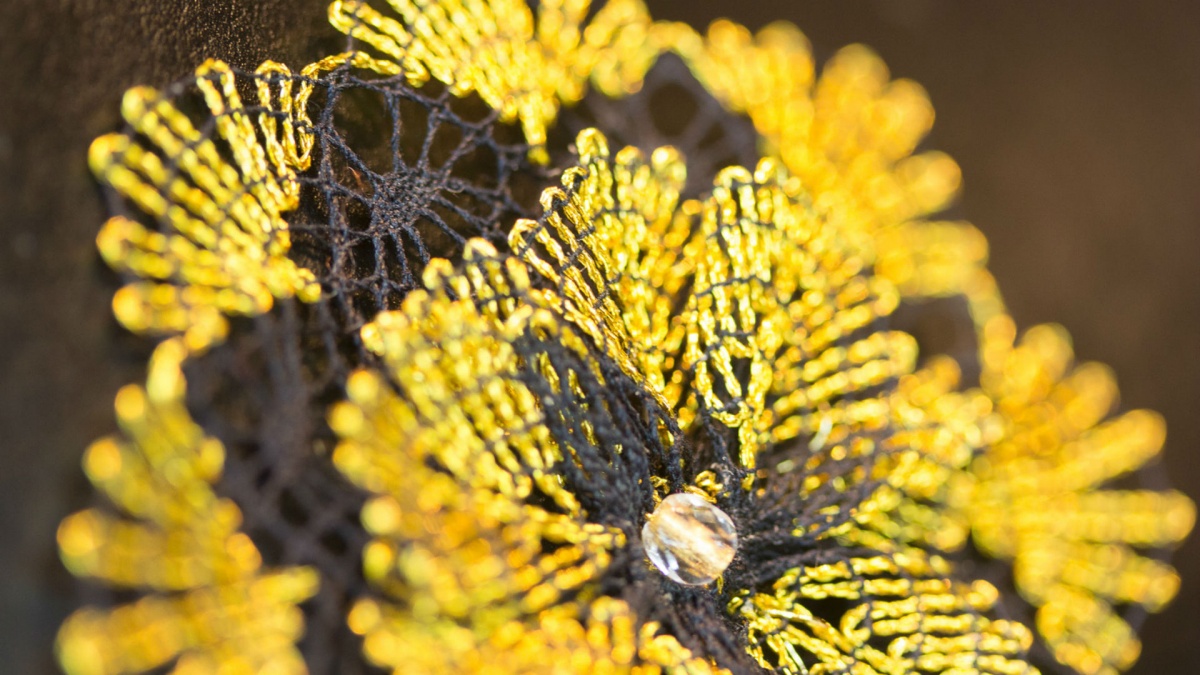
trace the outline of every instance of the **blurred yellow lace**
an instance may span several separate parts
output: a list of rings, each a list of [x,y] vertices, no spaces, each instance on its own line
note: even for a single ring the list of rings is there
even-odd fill
[[[779,21],[754,34],[730,21],[718,20],[702,36],[683,24],[656,24],[655,31],[662,42],[682,56],[700,82],[731,111],[747,114],[760,134],[763,154],[779,158],[819,203],[842,214],[860,243],[870,242],[877,274],[893,282],[903,297],[966,296],[980,326],[1002,309],[995,294],[995,282],[987,268],[987,244],[982,234],[967,222],[928,222],[923,218],[944,208],[955,195],[962,179],[954,160],[937,151],[913,153],[933,123],[934,111],[922,87],[909,79],[890,80],[883,60],[861,44],[843,48],[825,66],[817,79],[810,45],[804,35],[791,24]]]
[[[84,608],[71,615],[61,627],[57,642],[58,661],[70,675],[102,675],[151,671],[174,662],[174,672],[307,672],[302,658],[293,643],[302,634],[304,621],[297,604],[316,593],[317,572],[301,566],[264,571],[259,550],[239,528],[242,517],[236,504],[215,494],[211,485],[219,478],[224,462],[224,448],[192,421],[184,405],[186,385],[179,367],[188,350],[177,338],[160,343],[151,360],[145,386],[130,385],[118,392],[115,407],[122,434],[97,441],[85,453],[84,468],[92,484],[129,517],[118,517],[96,507],[68,516],[57,531],[62,562],[76,575],[98,579],[117,587],[147,592],[142,599],[111,609]]]
[[[969,534],[969,525],[960,513],[945,507],[953,483],[969,466],[972,459],[995,434],[998,422],[991,414],[993,405],[986,395],[978,390],[958,392],[960,369],[951,358],[941,356],[932,358],[919,370],[901,378],[891,399],[894,418],[901,421],[889,443],[891,450],[876,462],[874,471],[885,483],[856,509],[854,527],[883,536],[884,540],[896,544],[912,544],[938,551],[955,551],[963,547]]]
[[[1180,578],[1171,566],[1138,553],[1136,549],[1171,547],[1182,541],[1194,525],[1195,507],[1190,499],[1177,491],[1103,489],[1105,483],[1132,472],[1160,453],[1166,434],[1162,418],[1153,412],[1135,409],[1108,420],[1119,395],[1110,369],[1098,363],[1075,364],[1069,336],[1060,326],[1044,325],[1029,329],[1016,344],[1012,321],[995,323],[992,358],[983,365],[982,390],[993,400],[1000,427],[997,436],[951,488],[950,504],[970,525],[975,542],[985,554],[1012,561],[1017,589],[1037,610],[1037,627],[1058,660],[1085,674],[1111,675],[1132,665],[1141,649],[1133,629],[1118,615],[1114,606],[1134,604],[1156,612],[1177,593]]]
[[[301,129],[307,125],[306,103],[312,84],[295,86],[286,67],[268,61],[259,69],[255,82],[262,111],[252,115],[241,102],[233,72],[223,62],[210,60],[197,69],[195,82],[215,123],[217,138],[205,136],[165,95],[148,87],[131,88],[123,97],[122,112],[132,131],[99,137],[90,148],[90,164],[96,175],[159,224],[161,232],[121,215],[108,220],[96,240],[102,256],[116,271],[142,278],[119,289],[112,303],[120,323],[136,333],[182,334],[190,349],[200,350],[222,339],[229,328],[224,314],[254,315],[269,311],[275,298],[296,296],[311,303],[321,293],[312,273],[289,260],[290,239],[283,213],[296,207],[299,188],[295,172],[308,166],[313,137]],[[278,74],[278,91],[273,93],[271,77]]]
[[[390,58],[413,85],[420,86],[432,78],[449,86],[454,95],[477,94],[507,122],[519,119],[535,160],[545,163],[549,158],[544,148],[547,127],[555,121],[560,105],[581,101],[587,81],[608,97],[635,92],[660,49],[650,32],[651,20],[641,0],[607,0],[584,25],[592,8],[589,0],[549,0],[538,4],[536,24],[529,4],[522,0],[454,0],[446,3],[427,0],[387,0],[399,20],[357,0],[336,0],[328,8],[332,25]]]

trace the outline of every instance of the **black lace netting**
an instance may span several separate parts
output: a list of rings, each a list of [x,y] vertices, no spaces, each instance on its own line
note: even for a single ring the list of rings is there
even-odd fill
[[[199,423],[228,447],[225,472],[217,488],[242,508],[245,528],[270,565],[312,565],[321,573],[320,593],[304,605],[307,626],[300,647],[312,672],[374,672],[361,655],[361,640],[347,630],[345,616],[354,599],[373,592],[361,576],[361,551],[368,538],[357,519],[365,495],[333,469],[328,457],[336,440],[324,421],[328,406],[342,397],[341,385],[354,368],[379,364],[361,346],[358,330],[381,310],[397,308],[406,293],[419,286],[421,269],[434,256],[457,260],[466,239],[483,236],[504,252],[507,232],[518,217],[540,217],[539,193],[575,160],[569,145],[580,129],[596,125],[616,148],[629,143],[645,149],[674,144],[688,160],[687,198],[702,195],[718,170],[733,163],[752,167],[758,158],[756,136],[750,122],[723,110],[676,57],[667,55],[652,68],[640,93],[616,101],[592,93],[579,105],[563,111],[550,137],[551,169],[530,164],[520,130],[502,122],[477,97],[456,98],[437,83],[414,89],[401,78],[367,78],[345,67],[322,78],[309,105],[316,143],[312,168],[303,174],[301,206],[289,216],[295,261],[316,273],[323,290],[322,299],[311,305],[284,299],[266,316],[234,320],[229,339],[186,364],[190,409]],[[546,404],[556,440],[571,448],[583,471],[564,468],[566,481],[594,520],[625,529],[631,545],[618,552],[600,582],[601,592],[626,599],[643,620],[658,622],[687,647],[738,673],[760,671],[745,652],[745,629],[725,611],[731,588],[755,588],[797,565],[832,562],[855,553],[813,536],[793,537],[790,531],[837,495],[817,494],[806,504],[795,504],[795,486],[784,480],[769,482],[767,495],[757,499],[736,488],[721,506],[734,518],[743,543],[722,592],[675,585],[646,566],[639,543],[641,518],[653,508],[648,475],[665,476],[676,490],[693,477],[679,472],[678,454],[691,452],[690,472],[712,469],[726,485],[735,485],[741,474],[719,447],[730,442],[730,430],[710,423],[670,448],[661,447],[655,419],[675,425],[648,395],[600,353],[605,386],[563,345],[529,338],[516,346],[522,355],[544,353],[558,371],[574,370],[589,402],[596,443],[561,420],[579,416],[580,403],[567,391]],[[544,379],[525,371],[531,390],[551,395]],[[862,498],[872,486],[867,482],[845,500]],[[189,94],[183,85],[169,92],[184,101]],[[640,448],[617,456],[604,448]]]

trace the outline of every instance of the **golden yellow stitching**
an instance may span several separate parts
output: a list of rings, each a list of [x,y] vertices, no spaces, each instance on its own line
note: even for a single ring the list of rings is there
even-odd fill
[[[173,662],[179,672],[226,670],[306,673],[303,661],[293,643],[303,631],[303,617],[296,605],[316,593],[317,572],[303,567],[264,570],[258,549],[240,529],[241,513],[235,504],[214,494],[212,484],[219,478],[224,462],[224,448],[193,422],[184,405],[186,386],[179,366],[189,351],[178,338],[161,343],[152,357],[145,386],[127,386],[117,395],[115,408],[123,434],[94,442],[85,455],[84,467],[91,482],[129,517],[117,517],[95,507],[65,518],[57,534],[63,563],[76,575],[101,579],[116,586],[150,591],[141,600],[111,609],[82,608],[66,620],[58,634],[57,651],[62,668],[74,675],[99,675],[145,671]]]
[[[189,349],[200,350],[223,338],[228,329],[225,314],[253,315],[269,311],[275,298],[296,296],[305,301],[314,301],[321,291],[312,274],[289,260],[290,239],[283,213],[295,207],[299,193],[294,170],[305,167],[312,140],[300,128],[307,123],[302,109],[309,92],[304,88],[293,98],[290,85],[282,85],[277,95],[260,79],[258,92],[266,111],[257,115],[265,145],[237,93],[233,72],[223,62],[209,61],[197,70],[196,83],[215,119],[217,132],[233,159],[225,160],[215,140],[203,137],[188,118],[157,91],[143,87],[127,91],[121,110],[133,133],[102,136],[91,145],[90,164],[97,176],[162,225],[163,233],[121,215],[108,221],[96,239],[101,254],[113,268],[145,279],[125,285],[113,299],[114,312],[123,325],[137,333],[182,334]],[[262,72],[287,75],[281,65],[267,63]],[[287,121],[280,124],[270,112],[277,104]]]
[[[337,0],[329,6],[329,21],[339,30],[362,41],[391,60],[413,85],[422,85],[431,78],[448,85],[457,96],[475,92],[506,121],[520,120],[534,160],[544,163],[549,159],[544,148],[547,127],[555,121],[560,105],[579,102],[589,80],[604,95],[616,96],[636,91],[659,50],[651,31],[649,15],[640,0],[608,0],[584,26],[591,2],[574,0],[555,0],[539,3],[537,22],[525,0],[452,0],[444,3],[425,0],[388,0],[398,19],[357,0]]]

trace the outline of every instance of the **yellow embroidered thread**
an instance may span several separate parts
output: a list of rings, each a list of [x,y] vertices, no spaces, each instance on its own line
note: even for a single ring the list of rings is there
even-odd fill
[[[562,293],[564,313],[642,383],[679,381],[663,364],[694,365],[692,394],[683,410],[716,409],[718,420],[735,428],[747,421],[768,438],[739,437],[741,450],[810,435],[809,478],[800,485],[801,497],[831,483],[844,492],[867,476],[822,474],[822,465],[871,452],[877,445],[862,443],[859,434],[892,429],[881,466],[895,469],[897,488],[917,493],[966,463],[981,440],[957,398],[944,398],[958,378],[952,363],[942,362],[903,380],[898,394],[841,405],[844,393],[878,386],[911,370],[916,351],[909,336],[879,331],[842,347],[842,338],[860,331],[895,308],[896,297],[887,284],[862,277],[863,263],[837,237],[837,228],[806,204],[796,182],[770,160],[753,172],[729,168],[716,178],[713,196],[684,211],[686,220],[672,214],[684,176],[672,150],[657,150],[648,165],[632,148],[621,151],[612,163],[602,135],[592,130],[579,136],[580,167],[564,174],[564,188],[544,193],[545,222],[519,222],[510,239],[511,248]],[[996,592],[984,583],[970,589],[951,585],[948,566],[938,558],[940,578],[925,581],[921,597],[901,579],[868,581],[872,593],[893,594],[870,610],[893,620],[842,634],[811,615],[794,596],[757,596],[751,605],[734,605],[761,635],[750,650],[764,665],[777,664],[801,673],[807,662],[795,653],[798,644],[825,659],[830,673],[854,663],[895,674],[919,668],[933,673],[970,664],[981,672],[1035,672],[1018,656],[1030,646],[1030,633],[1017,623],[991,622],[977,615],[993,606]],[[682,313],[647,322],[656,307],[670,308],[676,300],[652,280],[657,276],[692,293]],[[802,633],[800,625],[767,638],[783,617],[806,615],[813,634],[789,646],[786,641]],[[869,636],[903,636],[906,632],[920,635],[895,639],[889,655],[866,644]],[[878,495],[864,503],[862,519],[869,523],[871,514],[893,517]],[[924,560],[923,552],[912,550],[896,555],[901,561]],[[929,630],[956,633],[954,638],[925,636]],[[831,592],[802,584],[800,594]],[[729,411],[726,400],[743,401],[744,408]],[[843,597],[864,598],[863,592],[842,589]],[[761,650],[764,643],[777,652],[769,660]],[[849,521],[826,536],[854,529]],[[664,242],[673,241],[676,250],[663,255]],[[960,525],[952,540],[961,543],[965,529]],[[637,370],[643,362],[655,378]],[[851,613],[866,615],[866,603]],[[877,535],[859,539],[881,544]]]
[[[1165,436],[1163,420],[1152,412],[1137,409],[1106,420],[1117,400],[1117,389],[1111,370],[1097,363],[1074,364],[1069,336],[1057,326],[1035,326],[1015,345],[1015,330],[1010,322],[1006,339],[996,338],[1008,348],[985,366],[982,388],[994,402],[1000,425],[998,436],[959,479],[949,499],[969,520],[975,541],[986,554],[1012,561],[1018,590],[1037,610],[1037,627],[1057,659],[1083,673],[1111,675],[1132,665],[1141,648],[1132,628],[1115,612],[1114,605],[1137,604],[1151,611],[1161,609],[1178,591],[1179,577],[1171,566],[1138,554],[1137,548],[1175,546],[1190,532],[1196,516],[1193,501],[1176,491],[1102,489],[1104,483],[1137,469],[1160,452]]]
[[[491,303],[497,295],[530,290],[527,272],[516,259],[501,260],[490,245],[474,239],[467,246],[468,273],[456,273],[441,260],[431,264],[424,275],[427,290],[411,293],[399,311],[384,313],[362,330],[365,344],[383,357],[394,391],[380,375],[362,369],[347,384],[348,401],[332,408],[329,423],[342,439],[334,454],[334,464],[353,481],[379,496],[363,507],[363,523],[375,538],[364,552],[364,573],[390,600],[361,599],[349,616],[351,629],[365,636],[364,650],[371,661],[399,672],[444,672],[504,663],[515,673],[568,659],[570,672],[642,662],[636,672],[658,672],[658,666],[684,666],[711,673],[711,667],[647,624],[638,631],[625,603],[603,598],[586,605],[562,600],[568,591],[586,598],[594,593],[588,586],[625,540],[621,531],[588,522],[575,499],[550,469],[562,459],[536,396],[517,378],[518,360],[512,344],[528,331],[584,349],[547,310]],[[527,502],[535,490],[554,500],[558,513]],[[471,289],[485,310],[481,313],[474,300],[452,300],[447,292]]]
[[[96,239],[101,254],[113,268],[143,278],[122,288],[113,299],[114,312],[123,325],[136,333],[182,334],[190,350],[200,350],[222,339],[229,329],[224,314],[258,315],[271,308],[274,298],[296,296],[311,303],[321,292],[312,274],[287,258],[291,240],[282,214],[296,206],[299,188],[294,171],[306,167],[313,140],[298,129],[308,122],[303,112],[309,89],[303,87],[294,98],[285,67],[268,62],[259,72],[284,76],[277,95],[272,93],[267,80],[258,80],[260,103],[268,110],[258,115],[262,138],[240,99],[232,71],[223,62],[209,61],[197,70],[196,81],[231,159],[226,159],[216,140],[203,137],[187,116],[155,90],[143,87],[127,91],[121,109],[133,132],[99,137],[90,148],[90,165],[98,177],[163,226],[163,233],[120,215],[108,221]],[[286,120],[281,123],[271,113],[276,107]]]
[[[141,672],[174,662],[180,672],[226,669],[301,672],[299,603],[315,593],[316,573],[303,567],[264,573],[258,549],[239,531],[239,510],[212,492],[224,451],[189,419],[179,362],[225,337],[229,315],[260,315],[281,298],[318,299],[313,273],[292,263],[285,213],[295,208],[315,143],[307,103],[324,72],[346,66],[477,94],[506,121],[519,120],[535,161],[546,162],[547,127],[591,85],[609,97],[634,92],[661,49],[674,48],[718,101],[753,120],[769,157],[753,169],[724,169],[705,199],[680,201],[686,163],[673,149],[609,151],[605,136],[591,129],[578,136],[579,163],[542,196],[545,218],[515,225],[508,259],[479,239],[467,244],[461,271],[439,259],[426,267],[425,287],[363,329],[363,343],[382,358],[385,372],[357,371],[328,420],[341,439],[332,461],[348,478],[374,495],[361,512],[372,541],[364,552],[364,574],[380,594],[357,601],[347,619],[371,662],[398,672],[539,669],[714,672],[712,667],[614,598],[598,597],[592,583],[625,541],[621,531],[591,522],[554,467],[565,459],[536,396],[517,374],[536,372],[556,391],[578,394],[578,373],[556,371],[544,357],[518,358],[513,344],[530,336],[566,345],[602,383],[597,347],[691,431],[702,418],[728,427],[743,490],[799,497],[806,510],[792,533],[879,551],[839,563],[791,569],[765,591],[740,591],[728,609],[749,623],[751,656],[786,673],[1036,673],[1020,657],[1033,639],[1022,625],[981,617],[997,600],[988,583],[957,584],[946,561],[907,544],[954,552],[970,533],[984,553],[1013,562],[1016,585],[1037,611],[1037,628],[1057,659],[1085,674],[1111,675],[1133,663],[1140,646],[1116,605],[1163,606],[1178,590],[1175,570],[1136,551],[1177,544],[1193,526],[1194,505],[1178,492],[1100,490],[1102,483],[1139,467],[1162,448],[1162,420],[1142,410],[1103,422],[1116,397],[1111,374],[1092,363],[1073,369],[1066,335],[1048,326],[1032,329],[1020,344],[987,264],[986,240],[970,224],[924,221],[954,197],[960,171],[944,154],[912,154],[934,120],[921,87],[889,76],[881,61],[863,47],[846,48],[816,77],[807,41],[792,27],[776,23],[756,35],[730,22],[716,22],[704,37],[679,24],[652,24],[639,0],[611,0],[594,12],[587,0],[539,2],[537,16],[520,0],[388,0],[398,20],[356,0],[338,0],[329,7],[330,22],[383,56],[351,51],[322,59],[297,76],[269,61],[252,78],[258,105],[245,107],[233,71],[215,60],[198,68],[195,81],[217,133],[206,138],[179,108],[151,88],[132,89],[122,105],[132,132],[97,138],[89,157],[96,175],[158,223],[159,231],[120,215],[106,223],[97,243],[108,264],[137,278],[113,299],[116,317],[134,332],[174,336],[156,349],[146,386],[123,389],[116,403],[125,438],[96,442],[84,462],[90,479],[133,519],[88,510],[66,519],[58,532],[63,559],[72,572],[153,594],[112,611],[80,610],[62,626],[59,659],[69,673]],[[983,389],[959,394],[955,364],[938,358],[916,373],[913,338],[876,328],[901,299],[965,295],[977,327]],[[712,471],[702,471],[684,489],[716,501],[729,492]],[[811,610],[829,598],[849,603],[837,626]],[[590,402],[581,402],[576,425],[594,443]]]
[[[955,194],[961,174],[952,160],[940,153],[911,154],[932,125],[934,112],[922,88],[911,80],[888,81],[888,69],[874,53],[859,45],[844,48],[826,64],[818,80],[807,39],[791,24],[774,23],[753,36],[746,29],[728,21],[713,22],[704,38],[685,26],[670,23],[657,29],[671,37],[665,39],[688,62],[698,79],[731,110],[747,113],[762,136],[766,154],[777,155],[816,195],[838,190],[859,200],[866,229],[902,222],[938,210]]]
[[[1032,643],[1032,635],[1021,623],[983,618],[979,613],[993,608],[999,595],[993,586],[981,581],[966,585],[949,580],[950,567],[943,559],[912,549],[888,555],[852,558],[848,561],[790,569],[777,579],[769,592],[741,593],[730,602],[730,610],[748,622],[751,655],[765,667],[784,673],[880,675],[906,675],[913,673],[1035,675],[1038,671],[1020,658]],[[810,608],[830,598],[851,603],[836,624],[814,614]]]
[[[949,357],[934,357],[921,369],[900,379],[892,403],[896,419],[902,421],[889,443],[893,451],[881,458],[873,470],[887,482],[858,508],[854,521],[865,530],[880,534],[889,542],[919,545],[939,551],[955,551],[963,547],[969,534],[969,525],[961,513],[944,507],[953,482],[967,469],[973,457],[997,432],[998,425],[992,414],[992,402],[979,390],[962,393],[955,391],[959,383],[959,368]]]
[[[874,247],[876,272],[894,283],[903,297],[965,296],[975,324],[984,373],[984,397],[975,392],[958,399],[942,386],[943,394],[925,399],[939,435],[955,417],[963,443],[942,446],[951,453],[931,455],[928,442],[888,460],[884,467],[889,486],[862,505],[858,521],[899,541],[911,541],[947,550],[960,548],[969,529],[986,553],[1013,559],[1018,586],[1038,610],[1038,627],[1059,660],[1085,673],[1114,673],[1131,665],[1139,650],[1131,629],[1111,611],[1110,602],[1131,602],[1157,609],[1173,595],[1177,577],[1169,567],[1134,554],[1128,545],[1165,546],[1179,542],[1191,527],[1193,505],[1178,493],[1094,493],[1097,483],[1135,468],[1160,450],[1153,438],[1161,423],[1144,413],[1130,413],[1119,432],[1085,434],[1095,452],[1125,458],[1082,482],[1065,479],[1085,428],[1036,392],[1002,402],[995,384],[1032,368],[1055,369],[1027,355],[1014,360],[1013,341],[1012,323],[987,263],[987,242],[969,223],[925,222],[922,217],[942,207],[956,190],[960,176],[952,161],[937,153],[911,154],[934,118],[926,97],[918,86],[902,79],[889,84],[886,67],[864,47],[850,47],[837,54],[817,79],[806,39],[790,25],[775,23],[754,36],[738,25],[719,20],[704,37],[677,23],[655,26],[665,42],[683,57],[699,80],[731,110],[746,113],[762,135],[764,151],[778,156],[820,200],[830,200],[861,236],[860,243]],[[1159,508],[1166,518],[1139,535],[1112,519],[1104,536],[1094,533],[1101,512],[1115,515],[1119,504],[1136,507],[1128,516],[1136,520],[1142,508]],[[1060,384],[1056,397],[1107,400],[1105,378],[1091,365],[1077,381],[1078,390]],[[969,466],[963,449],[985,452]],[[1061,513],[1045,510],[1063,492]],[[1031,334],[1050,345],[1045,328]],[[959,505],[947,511],[942,507],[948,500]]]
[[[302,658],[293,643],[303,632],[303,616],[296,605],[314,594],[318,583],[315,570],[299,567],[264,571],[259,550],[239,528],[242,515],[235,504],[214,494],[212,484],[221,476],[225,449],[192,421],[184,405],[186,386],[179,366],[189,350],[177,338],[160,344],[151,360],[145,386],[128,386],[118,393],[115,408],[123,434],[94,442],[85,455],[84,468],[91,482],[129,517],[117,517],[95,507],[65,518],[58,531],[58,545],[65,565],[76,575],[100,579],[115,586],[148,592],[142,599],[111,609],[84,608],[71,615],[60,628],[56,648],[60,664],[71,675],[102,675],[148,671],[173,662],[176,672],[307,672]]]
[[[676,372],[682,335],[673,302],[693,270],[693,263],[682,251],[690,234],[691,222],[675,214],[686,175],[685,163],[672,148],[660,148],[653,153],[648,164],[638,150],[628,147],[611,158],[606,138],[593,128],[578,134],[579,164],[563,173],[562,188],[548,188],[541,197],[547,226],[531,220],[519,220],[509,235],[510,248],[535,271],[553,284],[565,315],[619,364],[625,373],[670,405],[678,400],[681,374]]]
[[[695,364],[695,393],[704,409],[716,411],[714,418],[737,429],[743,464],[754,467],[752,455],[768,443],[784,443],[800,434],[815,435],[814,417],[824,408],[851,427],[857,422],[883,423],[875,409],[868,420],[854,420],[847,399],[851,393],[868,390],[913,369],[916,346],[907,334],[874,330],[873,323],[893,310],[898,300],[891,286],[866,272],[863,258],[850,251],[842,237],[841,223],[809,207],[797,181],[771,160],[763,160],[753,173],[741,168],[726,169],[717,176],[712,196],[704,203],[699,231],[703,242],[697,266],[690,325],[695,326],[685,349],[685,364]],[[744,368],[749,376],[739,385],[735,373]]]
[[[329,6],[329,19],[335,28],[363,42],[392,60],[411,84],[419,86],[432,78],[447,85],[456,96],[475,92],[507,122],[519,119],[535,160],[544,164],[549,158],[545,150],[546,128],[555,121],[560,105],[581,101],[588,81],[606,96],[617,96],[637,91],[648,68],[659,53],[648,13],[640,0],[607,0],[584,25],[591,8],[590,1],[555,0],[539,3],[537,21],[525,0],[455,0],[449,3],[426,0],[388,0],[398,20],[358,0],[337,0]]]
[[[563,173],[563,188],[550,188],[542,195],[545,222],[519,221],[509,235],[511,249],[556,288],[567,316],[629,374],[676,411],[685,430],[703,413],[738,431],[739,463],[753,469],[761,447],[818,432],[820,409],[840,422],[884,425],[880,407],[839,402],[850,393],[874,387],[911,370],[916,352],[910,336],[872,330],[848,345],[840,344],[844,337],[865,329],[894,309],[899,299],[889,283],[869,275],[863,258],[843,240],[841,222],[815,209],[794,179],[776,163],[766,159],[753,173],[737,167],[720,172],[709,199],[678,203],[686,175],[683,160],[671,148],[656,149],[648,162],[631,147],[610,156],[606,139],[597,130],[586,130],[577,137],[580,165]]]
[[[663,42],[683,57],[702,84],[730,110],[747,114],[761,135],[763,153],[779,158],[816,198],[844,216],[855,240],[875,251],[876,273],[892,282],[904,297],[966,296],[979,329],[1004,309],[987,268],[987,245],[981,234],[968,223],[925,221],[924,217],[941,209],[954,197],[960,183],[960,170],[950,157],[938,152],[912,153],[933,124],[933,110],[922,87],[909,80],[888,81],[888,69],[870,49],[856,45],[841,50],[824,68],[818,79],[808,41],[794,26],[782,22],[767,26],[755,36],[738,24],[722,20],[713,23],[704,37],[682,24],[659,24],[654,28]]]
[[[504,625],[490,640],[471,646],[460,633],[448,632],[431,642],[428,628],[413,626],[408,617],[375,603],[364,602],[356,605],[350,616],[350,625],[355,632],[368,634],[368,651],[387,655],[383,660],[404,666],[392,670],[399,673],[487,672],[520,674],[545,672],[551,668],[556,672],[584,675],[599,672],[617,672],[635,675],[657,675],[664,673],[695,675],[727,675],[729,671],[715,667],[708,661],[695,657],[672,636],[657,634],[658,626],[653,622],[641,622],[624,601],[602,596],[581,607],[575,603],[560,604],[540,613],[531,625],[513,622]],[[445,650],[430,649],[432,644],[451,648],[449,659]],[[386,630],[386,640],[371,638],[382,634],[376,630]],[[400,626],[415,630],[399,633]]]

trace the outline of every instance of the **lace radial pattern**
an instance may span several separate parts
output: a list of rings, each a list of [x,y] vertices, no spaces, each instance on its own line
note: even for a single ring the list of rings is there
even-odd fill
[[[144,381],[121,390],[114,405],[120,431],[88,447],[83,467],[104,501],[62,522],[60,552],[71,572],[117,590],[106,605],[79,609],[61,627],[58,658],[68,673],[181,672],[569,672],[1034,673],[1033,661],[1090,675],[1127,669],[1140,647],[1122,608],[1159,609],[1177,591],[1175,570],[1144,552],[1175,546],[1192,527],[1193,504],[1180,493],[1104,488],[1160,451],[1163,422],[1146,410],[1109,418],[1117,394],[1111,373],[1096,364],[1074,365],[1068,336],[1058,327],[1034,327],[1019,338],[986,265],[986,242],[970,224],[931,220],[958,188],[958,167],[945,155],[917,150],[933,116],[919,85],[890,79],[881,61],[862,46],[841,51],[818,75],[803,35],[779,23],[756,34],[724,21],[705,32],[653,20],[638,0],[526,4],[518,0],[337,2],[328,11],[352,48],[294,71],[270,61],[251,74],[211,60],[173,87],[130,89],[121,105],[127,128],[96,140],[89,156],[113,212],[97,238],[100,254],[125,280],[112,303],[119,323],[156,343]],[[733,561],[711,585],[679,585],[646,560],[641,527],[665,497],[686,491],[727,513],[740,542]],[[960,302],[978,353],[940,354],[901,330],[896,309],[937,298]],[[1009,565],[988,579],[973,578],[985,556]]]

